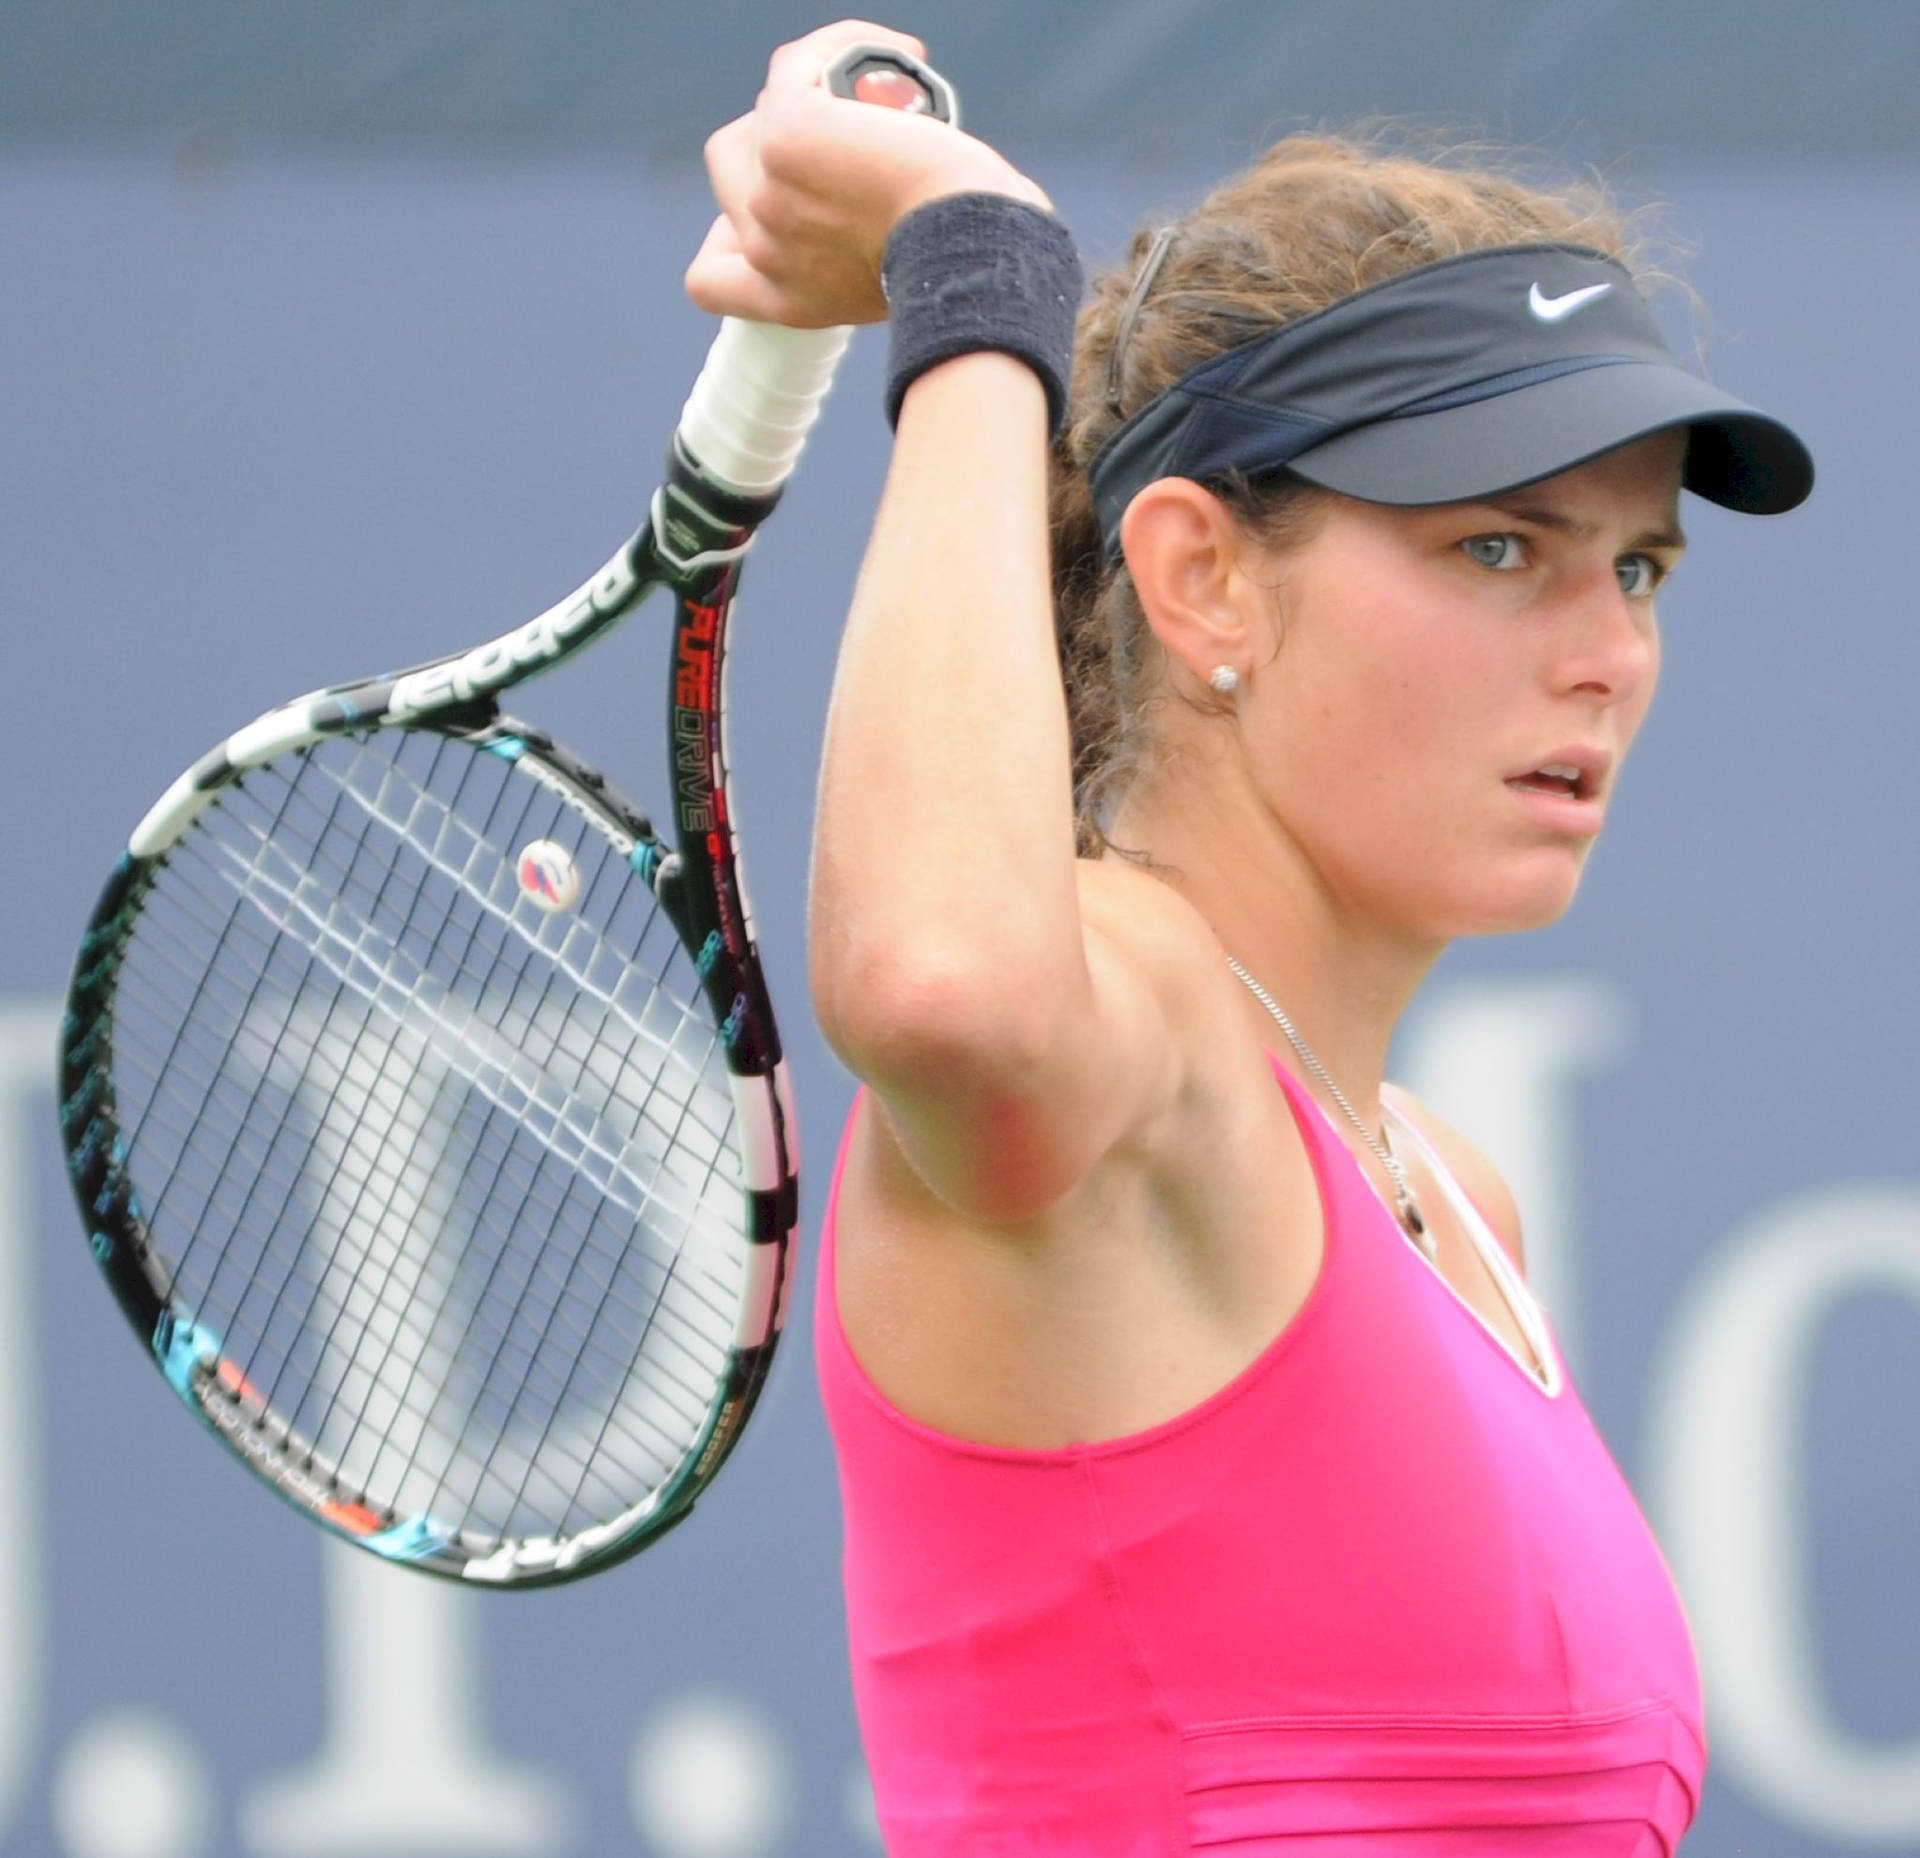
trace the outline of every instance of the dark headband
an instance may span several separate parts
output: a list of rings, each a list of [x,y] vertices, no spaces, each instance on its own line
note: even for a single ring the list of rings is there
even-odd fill
[[[1807,449],[1788,427],[1715,389],[1678,364],[1625,268],[1587,247],[1545,243],[1485,249],[1401,273],[1197,366],[1121,425],[1089,467],[1096,509],[1109,554],[1118,556],[1120,520],[1136,492],[1157,478],[1176,476],[1214,484],[1236,474],[1255,479],[1285,467],[1312,482],[1361,500],[1401,506],[1473,501],[1555,474],[1649,433],[1677,426],[1691,429],[1684,484],[1714,502],[1754,513],[1784,512],[1806,498],[1814,473]]]

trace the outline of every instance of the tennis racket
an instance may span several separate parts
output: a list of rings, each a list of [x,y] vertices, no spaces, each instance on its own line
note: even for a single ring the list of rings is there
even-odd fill
[[[197,761],[145,814],[103,890],[76,956],[60,1050],[59,1117],[88,1242],[121,1308],[173,1391],[238,1459],[308,1516],[388,1560],[494,1587],[532,1586],[580,1577],[629,1556],[683,1517],[736,1442],[766,1379],[792,1283],[797,1202],[795,1113],[744,889],[727,770],[724,698],[729,619],[745,553],[793,468],[850,333],[725,322],[684,409],[645,525],[579,590],[513,631],[411,670],[335,686],[270,710]],[[603,774],[500,706],[505,693],[592,645],[659,587],[674,596],[666,739],[673,842]],[[826,80],[837,94],[956,120],[953,92],[933,71],[892,48],[857,46],[838,57]]]

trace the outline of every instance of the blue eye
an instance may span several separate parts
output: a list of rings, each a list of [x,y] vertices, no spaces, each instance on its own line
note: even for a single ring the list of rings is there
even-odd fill
[[[1662,578],[1660,564],[1646,554],[1632,554],[1621,558],[1616,564],[1616,575],[1622,592],[1632,599],[1643,599],[1652,595]]]
[[[1496,571],[1511,571],[1526,566],[1524,543],[1519,535],[1504,532],[1479,535],[1465,539],[1460,546],[1465,554],[1478,565]]]

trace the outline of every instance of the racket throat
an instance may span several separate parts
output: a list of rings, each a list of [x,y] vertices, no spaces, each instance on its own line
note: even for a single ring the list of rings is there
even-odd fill
[[[744,494],[707,476],[676,437],[669,454],[666,479],[655,492],[649,511],[655,557],[680,581],[706,572],[721,573],[736,567],[751,546],[755,531],[780,501],[780,489],[757,495]]]

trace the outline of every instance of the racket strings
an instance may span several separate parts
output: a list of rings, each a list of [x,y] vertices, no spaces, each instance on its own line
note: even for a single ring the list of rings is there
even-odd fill
[[[363,1203],[369,1190],[384,1172],[393,1185],[388,1201],[373,1211],[376,1222],[392,1217],[392,1193],[407,1194],[410,1180],[418,1168],[417,1151],[422,1139],[428,1136],[436,1120],[424,1115],[416,1120],[411,1141],[404,1153],[392,1154],[390,1140],[382,1139],[381,1152],[393,1165],[384,1169],[361,1168],[362,1187],[355,1203],[346,1208],[343,1223],[349,1230],[365,1221],[368,1212]],[[388,1247],[383,1281],[370,1292],[376,1309],[383,1309],[394,1300],[388,1295],[389,1283],[404,1255],[398,1248]],[[372,923],[363,916],[356,922],[357,934],[350,939],[350,951],[346,958],[349,981],[365,955]],[[346,1297],[339,1300],[335,1325],[352,1310],[355,1297],[365,1297],[367,1288],[357,1273]],[[328,937],[337,937],[339,911],[329,902],[318,925]],[[419,897],[425,893],[417,892],[406,910],[400,938],[403,944],[414,925]],[[404,1055],[398,1041],[387,1049],[387,1057],[401,1059],[403,1078],[418,1061],[416,1056]],[[390,1095],[393,1081],[387,1076],[385,1065],[371,1082],[376,1096]],[[418,807],[412,807],[404,818],[389,821],[400,829],[419,832]],[[378,799],[384,799],[392,784],[383,768]],[[444,831],[436,833],[429,857],[441,850],[445,836]],[[408,1379],[415,1377],[426,1354],[417,1351]],[[464,954],[454,956],[452,964],[457,971],[471,966]],[[411,1287],[404,1287],[400,1301],[404,1306],[416,1300]],[[383,1377],[385,1361],[370,1364],[376,1382]],[[409,974],[398,977],[403,992],[415,978]],[[344,1067],[335,1067],[336,1077],[344,1079],[348,1074]],[[350,782],[342,785],[342,798],[353,790]],[[405,1390],[399,1396],[400,1410],[406,1411]],[[383,892],[392,868],[382,875]],[[383,984],[395,977],[384,973],[379,977]],[[470,878],[471,870],[463,870],[458,874],[464,879]],[[352,1391],[337,1382],[337,1392]],[[378,1331],[368,1331],[373,1340],[378,1340]],[[329,1347],[333,1340],[331,1333],[325,1338]],[[470,947],[474,937],[470,933],[466,941]],[[456,794],[454,802],[456,809],[460,798]],[[350,1435],[348,1447],[354,1442]]]
[[[560,1298],[555,1298],[549,1308],[548,1330],[540,1336],[539,1348],[544,1349],[548,1341],[553,1317],[559,1315],[564,1306]],[[573,1364],[569,1372],[568,1380],[570,1385],[577,1375],[581,1357],[576,1354],[573,1359]],[[413,826],[416,822],[408,820],[409,826]]]
[[[339,816],[340,797],[335,797],[319,830],[297,835],[286,832],[286,811],[303,792],[298,782],[289,782],[284,789],[281,805],[267,829],[255,835],[261,848],[295,843],[313,846],[315,868],[324,868]],[[287,1286],[298,1284],[306,1291],[305,1303],[319,1296],[323,1285],[317,1277],[304,1282],[291,1272],[280,1278],[265,1322],[269,1327],[284,1304]],[[287,1177],[281,1202],[268,1229],[280,1231],[293,1196],[300,1187],[303,1172],[295,1169]],[[255,1069],[267,1074],[284,1063],[283,1032],[275,1037],[263,1064],[257,1058]],[[265,1391],[268,1406],[276,1406],[281,1397],[285,1366]],[[231,1230],[253,1229],[253,1223],[244,1216],[252,1209],[243,1207],[243,1216]],[[226,1261],[227,1248],[223,1246],[213,1262],[216,1273]],[[331,1101],[320,1114],[323,1128],[333,1113]],[[243,1295],[257,1286],[258,1279],[243,1279]],[[337,1094],[346,1072],[337,1073],[333,1094]]]
[[[282,795],[282,803],[266,831],[255,833],[260,843],[279,844],[292,841],[293,836],[286,831],[286,807],[300,791],[298,784],[288,784]],[[278,1285],[267,1321],[270,1325],[290,1286],[304,1289],[309,1295],[301,1301],[308,1302],[322,1288],[317,1277],[304,1282],[292,1272],[270,1280]],[[252,1199],[258,1185],[271,1178],[262,1171],[229,1225],[228,1231],[257,1230],[262,1226]],[[269,1231],[281,1231],[291,1197],[301,1186],[302,1170],[290,1170],[283,1183],[282,1202],[267,1224]],[[203,975],[228,959],[226,941],[234,922],[243,918],[231,914],[219,933],[214,960]],[[324,850],[329,842],[328,832],[306,835],[302,841],[315,845],[315,864],[325,863]],[[281,1037],[276,1036],[264,1066],[255,1067],[268,1070],[282,1062]],[[245,1295],[263,1284],[258,1271],[242,1278],[242,1314]],[[226,1261],[227,1248],[222,1246],[210,1266],[215,1278]],[[280,1375],[264,1395],[270,1406],[280,1398]],[[335,822],[339,809],[337,799],[325,824],[330,828]],[[331,1117],[334,1106],[329,1102],[321,1112],[323,1125]],[[348,1074],[343,1070],[336,1071],[335,1093]],[[217,913],[221,900],[211,899]],[[195,1023],[189,1018],[183,1025]]]
[[[170,858],[125,956],[115,1028],[121,1093],[140,1107],[126,1123],[153,1233],[193,1308],[283,1427],[379,1511],[425,1512],[477,1542],[584,1527],[655,1488],[694,1443],[727,1365],[743,1277],[730,1092],[693,966],[624,859],[542,786],[463,741],[390,731],[271,764],[225,795]],[[518,892],[514,855],[534,836],[569,844],[584,876],[576,908],[545,916]]]
[[[432,1349],[427,1349],[424,1351],[418,1347],[411,1352],[415,1358],[415,1362],[418,1368],[420,1361],[432,1353]],[[378,1372],[378,1365],[368,1365],[376,1372]]]

